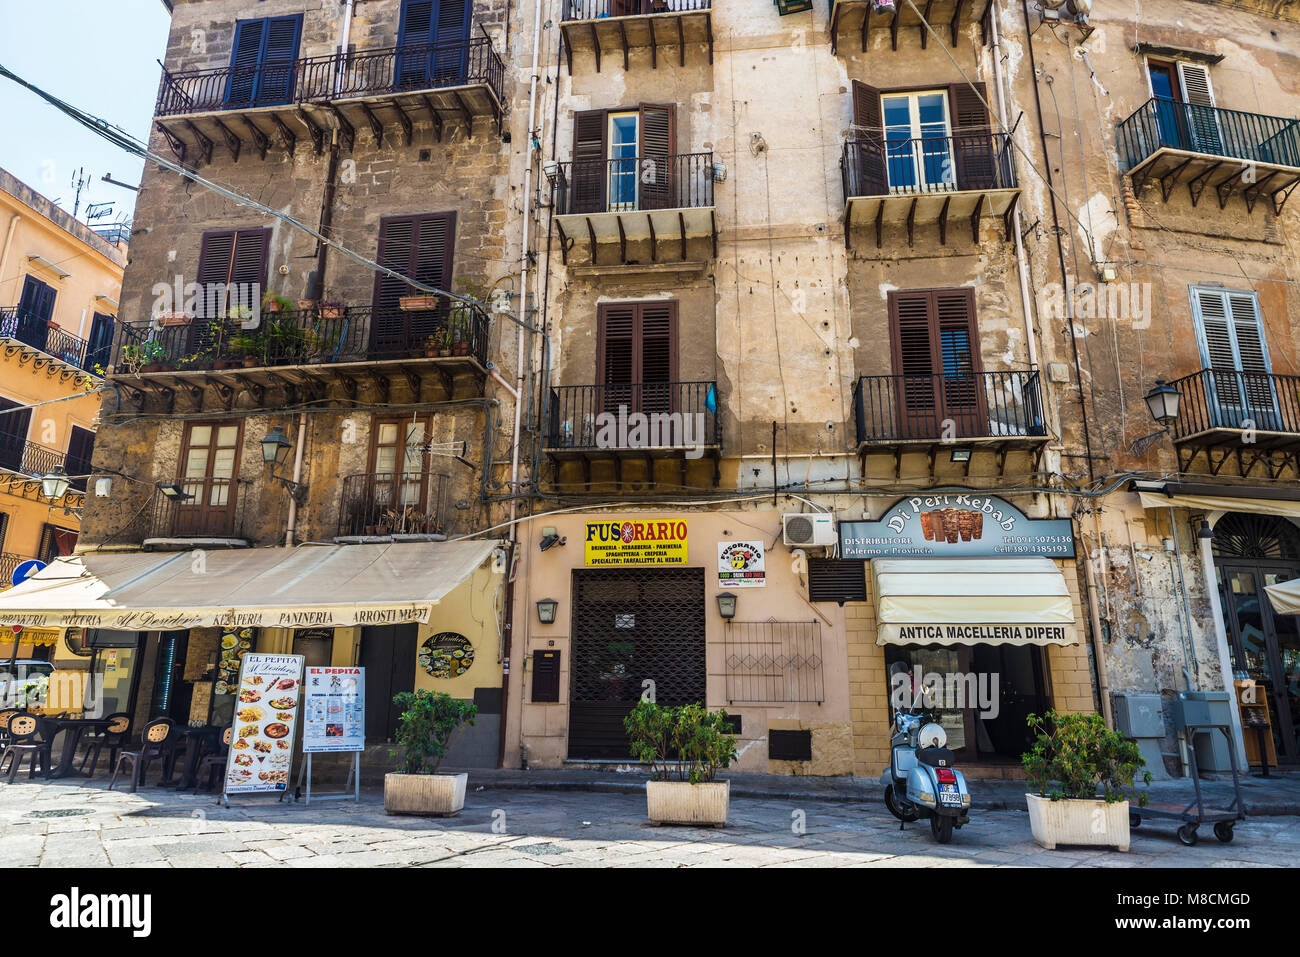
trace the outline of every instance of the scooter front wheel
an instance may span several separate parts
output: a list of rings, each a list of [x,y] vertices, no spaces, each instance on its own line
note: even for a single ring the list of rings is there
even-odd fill
[[[917,812],[914,810],[905,810],[900,806],[893,787],[885,788],[884,799],[887,807],[891,814],[904,823],[913,822],[917,820]]]
[[[932,833],[937,842],[941,844],[947,844],[951,842],[953,835],[953,821],[952,817],[937,815],[931,815],[930,821]]]

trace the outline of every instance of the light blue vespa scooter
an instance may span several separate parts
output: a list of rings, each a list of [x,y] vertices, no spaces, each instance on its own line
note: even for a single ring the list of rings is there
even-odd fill
[[[928,816],[933,836],[939,844],[947,844],[952,840],[953,830],[967,823],[970,798],[964,775],[953,766],[952,752],[946,748],[947,739],[945,730],[927,713],[901,710],[896,712],[891,741],[891,765],[882,774],[886,807],[904,824]]]

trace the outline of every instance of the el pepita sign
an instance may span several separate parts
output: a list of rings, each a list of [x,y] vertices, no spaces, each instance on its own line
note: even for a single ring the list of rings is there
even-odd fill
[[[1054,558],[1074,558],[1075,550],[1072,522],[1067,519],[1030,519],[1014,506],[996,496],[966,493],[909,496],[895,504],[877,521],[839,522],[841,557],[848,559],[868,559],[882,557],[999,557],[1040,556]]]
[[[616,520],[605,522],[587,522],[584,546],[585,566],[685,565],[687,561],[687,522],[683,520]]]

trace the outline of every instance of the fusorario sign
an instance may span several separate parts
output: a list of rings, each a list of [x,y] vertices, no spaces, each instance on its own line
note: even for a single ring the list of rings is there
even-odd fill
[[[687,522],[683,520],[658,520],[654,521],[621,520],[617,521],[586,523],[584,554],[586,566],[685,565],[687,561]]]
[[[982,494],[954,493],[909,497],[893,505],[879,521],[839,522],[841,557],[848,559],[868,559],[882,557],[1006,557],[1039,556],[1053,558],[1074,558],[1075,548],[1072,524],[1068,519],[1029,519],[1020,510],[1000,498]]]

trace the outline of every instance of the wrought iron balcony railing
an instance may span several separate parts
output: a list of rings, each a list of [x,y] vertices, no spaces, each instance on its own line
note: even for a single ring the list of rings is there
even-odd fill
[[[445,530],[445,492],[448,476],[423,472],[356,473],[344,478],[343,483],[338,530],[339,537],[409,534],[422,535],[442,534]]]
[[[93,362],[99,356],[88,356],[88,342],[53,325],[35,313],[20,306],[0,308],[0,336],[15,339],[87,372],[93,369]]]
[[[711,9],[711,0],[566,0],[562,19],[566,21],[580,21],[629,16],[646,16],[654,14],[698,12]]]
[[[1039,373],[1035,369],[955,375],[888,375],[860,377],[853,393],[858,444],[916,441],[938,441],[946,437],[981,438],[1047,437]]]
[[[404,46],[211,69],[172,72],[165,70],[154,114],[159,117],[296,104],[311,101],[327,101],[482,84],[490,88],[500,103],[504,97],[504,64],[487,36],[453,42],[410,44]]]
[[[555,186],[557,215],[704,208],[714,206],[713,152],[697,153],[579,161],[559,164]]]
[[[470,356],[487,368],[489,317],[482,308],[441,297],[430,308],[402,310],[396,306],[337,306],[325,304],[308,308],[262,313],[253,328],[245,328],[239,319],[192,318],[185,324],[153,326],[149,323],[120,323],[111,358],[117,374],[178,370],[182,371],[344,363],[420,357]]]
[[[178,500],[160,494],[156,495],[145,538],[244,538],[243,496],[239,494],[239,480],[224,478],[204,478],[200,479],[180,479],[177,483],[186,497]]]
[[[546,445],[551,450],[616,450],[715,447],[722,445],[715,381],[563,386],[551,388]]]
[[[841,166],[845,198],[899,194],[907,195],[972,190],[1014,189],[1018,185],[1010,134],[996,132],[906,139],[894,139],[882,135],[861,137],[844,143]]]
[[[1179,415],[1169,430],[1175,442],[1217,431],[1244,431],[1295,434],[1300,440],[1300,376],[1215,369],[1204,369],[1170,383],[1181,393]]]
[[[1117,146],[1124,172],[1132,170],[1162,148],[1278,166],[1300,167],[1300,120],[1185,103],[1154,96],[1117,126]]]

